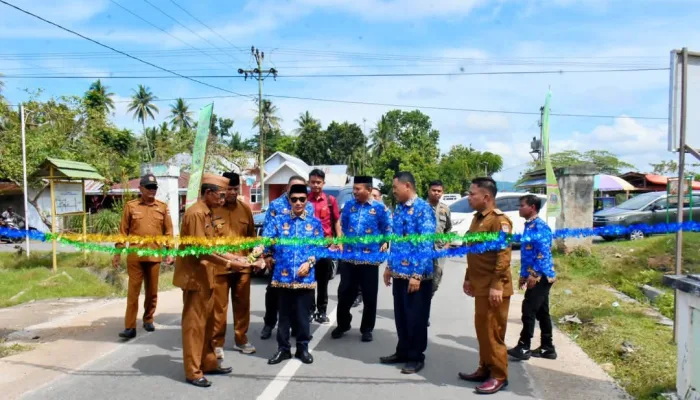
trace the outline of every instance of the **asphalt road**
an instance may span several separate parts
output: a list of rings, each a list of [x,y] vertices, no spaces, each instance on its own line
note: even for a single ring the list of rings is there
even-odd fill
[[[449,260],[447,265],[442,285],[434,300],[425,369],[415,375],[402,375],[398,367],[381,365],[378,357],[394,353],[396,342],[391,291],[382,285],[379,295],[378,318],[372,343],[361,343],[358,325],[362,306],[353,309],[354,330],[338,341],[330,338],[330,331],[334,326],[338,277],[331,282],[329,310],[333,325],[312,324],[313,338],[310,346],[316,362],[304,366],[296,359],[271,367],[266,362],[276,349],[274,337],[266,341],[259,340],[264,308],[264,282],[256,281],[252,289],[252,315],[249,337],[258,350],[257,354],[245,355],[232,351],[233,331],[229,325],[226,349],[226,364],[233,367],[234,372],[227,376],[212,376],[213,387],[203,389],[186,384],[183,376],[179,314],[156,314],[157,332],[145,334],[139,329],[139,337],[73,372],[27,394],[23,398],[34,399],[148,398],[152,399],[197,398],[204,395],[210,398],[309,400],[314,399],[350,400],[359,398],[388,400],[395,399],[451,399],[474,396],[473,384],[458,380],[457,371],[474,371],[478,362],[477,343],[473,326],[473,300],[462,294],[461,287],[464,271],[464,260]],[[540,368],[512,362],[510,366],[510,384],[508,389],[490,397],[496,399],[560,398],[559,385],[567,385],[567,374],[562,366]],[[552,395],[544,396],[537,379],[554,381]],[[595,395],[590,397],[580,392],[570,398],[604,398]],[[599,385],[586,379],[586,385]]]

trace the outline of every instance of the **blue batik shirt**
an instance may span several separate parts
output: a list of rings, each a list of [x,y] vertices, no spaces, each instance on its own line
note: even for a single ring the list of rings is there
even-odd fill
[[[552,231],[545,221],[538,217],[526,222],[521,242],[521,269],[520,274],[521,278],[527,278],[529,275],[534,277],[539,281],[543,275],[551,282],[555,281],[556,276],[552,259],[551,246],[552,248]]]
[[[282,244],[276,243],[266,250],[271,253],[275,263],[272,279],[270,286],[295,289],[314,289],[316,284],[314,268],[310,269],[308,275],[300,278],[298,271],[302,264],[317,258],[315,253],[326,250],[323,246],[310,245],[309,243],[291,244]],[[272,239],[323,239],[323,229],[320,221],[305,210],[300,216],[289,213],[276,216],[271,223],[265,224],[263,232],[264,237]]]
[[[394,278],[405,279],[415,278],[420,279],[432,279],[433,263],[432,257],[426,255],[432,254],[435,242],[427,240],[420,240],[415,243],[409,242],[393,242],[391,246],[391,252],[389,260],[389,267]],[[394,235],[405,236],[417,234],[426,235],[434,235],[436,230],[436,219],[432,207],[424,200],[416,197],[404,203],[397,205],[394,211],[392,227]]]
[[[392,221],[391,214],[386,206],[381,202],[371,199],[364,203],[361,203],[354,199],[350,199],[344,206],[341,216],[341,223],[343,236],[348,237],[360,237],[364,236],[385,235],[391,234],[392,230]],[[343,259],[355,264],[380,264],[386,255],[379,253],[382,243],[376,242],[370,243],[346,244],[343,250]]]

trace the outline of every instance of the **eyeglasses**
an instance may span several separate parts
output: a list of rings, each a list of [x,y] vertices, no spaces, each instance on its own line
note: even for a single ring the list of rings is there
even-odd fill
[[[157,190],[158,188],[158,186],[156,185],[149,185],[144,187],[148,190]]]
[[[290,201],[293,203],[301,202],[302,203],[306,201],[308,199],[305,197],[290,197]]]
[[[226,193],[220,192],[218,194],[220,199],[225,199],[226,195]]]

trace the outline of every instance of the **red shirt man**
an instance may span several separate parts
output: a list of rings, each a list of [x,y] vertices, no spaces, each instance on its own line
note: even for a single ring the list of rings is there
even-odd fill
[[[309,201],[314,206],[314,216],[321,221],[325,237],[342,236],[339,207],[335,198],[324,193],[323,188],[325,181],[325,173],[318,169],[313,169],[309,175],[309,185],[311,189],[309,196]],[[319,323],[325,324],[330,322],[326,314],[328,299],[328,283],[330,276],[332,267],[332,263],[330,259],[318,259],[315,267],[316,271],[317,289],[317,298],[312,305],[311,310],[314,319]]]

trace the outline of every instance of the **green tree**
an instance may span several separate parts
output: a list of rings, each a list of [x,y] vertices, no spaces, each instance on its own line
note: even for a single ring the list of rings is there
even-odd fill
[[[135,90],[128,108],[128,111],[133,112],[134,118],[142,123],[145,140],[145,145],[147,149],[147,154],[152,154],[153,150],[153,144],[148,141],[148,137],[145,135],[146,131],[145,123],[148,118],[155,120],[155,116],[159,111],[158,107],[152,102],[158,98],[151,92],[149,88],[139,84],[138,90]]]
[[[394,128],[387,119],[384,114],[377,123],[376,127],[372,129],[370,137],[371,141],[369,148],[371,150],[373,157],[378,158],[386,149],[390,143],[396,140],[396,132]]]
[[[269,100],[262,99],[262,111],[261,115],[256,109],[256,116],[253,121],[253,128],[258,128],[258,132],[254,135],[253,140],[256,142],[254,146],[255,151],[259,152],[261,142],[264,143],[264,157],[266,158],[273,153],[274,146],[278,137],[282,135],[280,124],[282,120],[278,115],[278,108]],[[260,137],[260,132],[262,132],[262,137]],[[270,141],[271,145],[268,145],[268,141]]]
[[[678,163],[672,159],[668,161],[662,161],[658,163],[654,164],[654,163],[650,164],[653,169],[653,173],[661,175],[677,173],[678,169]]]
[[[85,101],[87,107],[94,110],[103,115],[115,109],[113,98],[114,93],[108,91],[108,87],[103,85],[99,79],[92,83],[89,88],[84,97]]]
[[[391,187],[393,176],[396,172],[404,170],[412,172],[416,178],[417,190],[420,195],[424,195],[429,181],[438,175],[438,161],[439,151],[438,146],[439,132],[432,128],[430,117],[417,110],[409,112],[398,110],[392,110],[385,114],[383,120],[392,127],[396,139],[389,142],[383,152],[373,162],[371,169],[374,176],[381,179],[387,188]]]
[[[319,165],[330,164],[330,149],[332,146],[328,131],[322,130],[321,121],[316,119],[307,111],[304,113],[300,114],[298,119],[295,120],[299,127],[294,130],[297,134],[295,153],[300,158],[310,165]]]
[[[550,156],[553,168],[559,168],[584,164],[588,164],[593,166],[597,173],[602,174],[617,175],[621,174],[622,170],[629,169],[633,169],[634,165],[621,160],[614,154],[605,150],[591,150],[582,153],[574,150],[569,150],[557,153],[550,154]],[[532,161],[530,171],[544,167]]]
[[[192,117],[193,112],[189,111],[189,106],[183,98],[178,98],[175,103],[170,105],[171,111],[170,109],[171,114],[169,119],[173,127],[179,130],[187,129],[191,129],[194,125],[194,121]]]
[[[348,165],[348,172],[352,175],[358,174],[366,164],[366,148],[367,140],[358,124],[346,122],[338,123],[334,121],[327,126],[326,133],[327,138],[331,139],[332,144],[329,148],[329,164],[344,164]]]
[[[468,189],[472,179],[485,175],[489,176],[501,170],[503,166],[503,161],[501,156],[488,152],[481,152],[469,147],[459,145],[452,147],[448,153],[443,155],[440,160],[438,177],[442,180],[446,192],[463,194]]]

